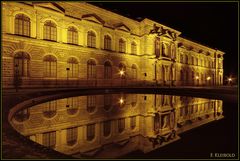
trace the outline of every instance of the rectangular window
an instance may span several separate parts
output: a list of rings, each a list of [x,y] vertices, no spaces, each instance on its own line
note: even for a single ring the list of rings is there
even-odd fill
[[[54,131],[55,132],[51,132],[43,133],[43,144],[44,146],[54,148],[56,144],[56,132]]]
[[[104,121],[103,124],[103,135],[106,137],[110,135],[111,131],[111,122],[109,119],[108,121]]]
[[[136,116],[132,116],[134,117],[130,117],[130,123],[131,129],[135,129],[136,125]]]
[[[120,133],[124,131],[125,127],[125,118],[122,118],[118,120],[118,132]]]
[[[71,128],[67,129],[67,136],[66,134],[67,138],[65,139],[67,139],[67,143],[68,145],[72,145],[76,143],[77,141],[77,136],[78,134],[77,127],[73,127],[75,128]]]
[[[90,124],[88,125],[87,126],[87,140],[90,141],[94,139],[95,135],[95,124]]]

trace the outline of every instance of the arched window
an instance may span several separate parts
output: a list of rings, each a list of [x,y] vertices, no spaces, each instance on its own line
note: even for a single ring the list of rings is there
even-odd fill
[[[29,114],[29,109],[27,108],[25,109],[23,109],[14,114],[14,119],[19,122],[23,122],[29,119],[30,113]]]
[[[68,127],[66,136],[67,144],[70,146],[74,145],[77,141],[78,131],[77,132],[77,127],[73,127],[75,128],[69,128]]]
[[[96,34],[92,31],[88,31],[87,38],[87,46],[90,47],[95,48],[96,46]]]
[[[87,126],[87,140],[90,141],[94,139],[95,137],[95,124],[90,124],[88,125]]]
[[[68,30],[68,43],[73,44],[78,44],[78,32],[76,28],[74,27],[69,27]]]
[[[112,95],[111,94],[108,94],[104,95],[104,107],[105,111],[109,111],[112,105]]]
[[[44,39],[47,40],[57,41],[57,28],[55,23],[49,20],[50,21],[46,21],[44,25]]]
[[[137,44],[134,42],[132,42],[131,45],[131,53],[133,54],[137,54]]]
[[[56,131],[51,132],[43,133],[42,140],[43,138],[42,142],[44,146],[48,147],[55,148],[56,142]]]
[[[104,63],[104,79],[111,79],[112,77],[112,66],[110,62],[108,61]]]
[[[104,49],[107,50],[111,50],[111,37],[109,35],[105,35],[104,38]]]
[[[89,113],[93,113],[95,111],[96,107],[96,95],[91,95],[87,96],[87,110]]]
[[[23,14],[17,14],[15,17],[15,34],[20,35],[26,36],[30,36],[30,18],[26,16]]]
[[[137,68],[135,64],[133,64],[132,67],[132,77],[133,79],[137,79]]]
[[[132,116],[134,117],[130,117],[130,126],[132,130],[135,129],[136,125],[136,116]]]
[[[71,98],[67,98],[67,102],[66,106],[67,112],[69,115],[73,115],[77,113],[79,107],[80,107],[79,103],[80,104],[78,97],[69,97]]]
[[[18,74],[16,75],[20,76],[24,77],[29,76],[29,66],[30,58],[28,54],[24,52],[19,52],[15,54],[14,59],[14,70],[15,70],[14,74]]]
[[[87,78],[90,79],[96,79],[96,62],[93,60],[89,60],[87,63]]]
[[[103,124],[103,135],[106,137],[110,135],[111,131],[111,120],[107,120],[109,121],[104,121]]]
[[[119,65],[120,77],[120,78],[125,79],[126,77],[126,66],[124,64],[120,63]]]
[[[46,55],[48,56],[45,56],[43,60],[44,62],[44,76],[47,77],[56,77],[57,75],[57,60],[54,56],[50,55]]]
[[[77,59],[73,57],[72,57],[68,59],[67,64],[68,68],[67,73],[68,71],[67,75],[68,73],[68,77],[73,78],[77,78],[78,77],[79,69],[79,65]]]
[[[120,118],[122,119],[118,119],[118,132],[121,133],[124,131],[125,127],[125,118]]]
[[[180,63],[183,63],[183,54],[180,54]]]
[[[45,106],[43,110],[43,115],[47,118],[51,118],[55,116],[57,112],[57,101],[55,100],[53,101],[52,101],[45,103]]]
[[[156,57],[159,57],[160,55],[160,39],[157,37],[155,40],[155,53]]]
[[[121,53],[125,53],[126,51],[126,42],[122,39],[120,39],[119,42],[119,52]]]

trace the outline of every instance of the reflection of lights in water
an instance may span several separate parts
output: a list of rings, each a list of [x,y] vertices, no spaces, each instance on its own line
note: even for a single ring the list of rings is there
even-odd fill
[[[211,78],[212,77],[207,77],[207,80],[210,80]]]
[[[119,103],[121,104],[125,103],[124,102],[123,98],[120,98]]]
[[[119,72],[121,76],[124,74],[124,71],[122,70]]]

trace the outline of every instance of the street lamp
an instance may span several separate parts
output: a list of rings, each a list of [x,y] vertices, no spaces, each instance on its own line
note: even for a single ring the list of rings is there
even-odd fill
[[[230,78],[232,77],[228,78],[228,82],[231,86],[232,84],[232,78]]]
[[[199,76],[196,76],[195,78],[197,81],[197,87],[199,84]]]
[[[209,81],[209,86],[210,84],[211,77],[209,75],[207,78],[207,81]]]

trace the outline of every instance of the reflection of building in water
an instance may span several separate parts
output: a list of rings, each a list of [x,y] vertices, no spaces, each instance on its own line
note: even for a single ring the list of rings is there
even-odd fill
[[[78,157],[84,155],[98,157],[116,157],[121,156],[136,150],[147,152],[172,142],[179,139],[178,134],[182,132],[223,117],[222,114],[222,101],[199,98],[186,97],[182,96],[156,95],[132,94],[108,94],[106,95],[97,95],[81,96],[61,99],[43,103],[21,111],[17,112],[12,120],[12,124],[18,131],[32,140],[45,146],[53,148],[58,151]]]

